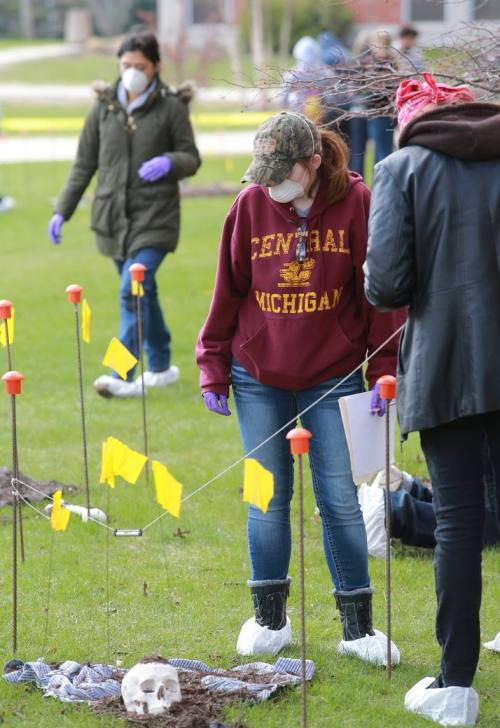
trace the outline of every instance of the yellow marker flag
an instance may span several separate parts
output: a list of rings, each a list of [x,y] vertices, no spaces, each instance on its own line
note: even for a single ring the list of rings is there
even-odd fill
[[[115,488],[115,473],[113,465],[113,450],[112,443],[109,442],[111,438],[109,438],[102,444],[102,461],[101,468],[100,483],[108,483],[111,487]]]
[[[108,483],[111,487],[115,487],[115,476],[119,476],[126,480],[132,484],[136,483],[143,468],[147,460],[147,457],[131,449],[122,442],[117,439],[109,436],[103,444],[102,453],[102,459],[100,483]]]
[[[133,279],[131,282],[131,287],[132,295],[137,296],[143,297],[144,295],[144,291],[143,286],[141,282]]]
[[[181,505],[181,499],[183,487],[169,472],[166,467],[157,461],[152,461],[152,468],[155,484],[157,502],[166,510],[174,516],[179,517]]]
[[[128,372],[131,369],[136,365],[138,361],[120,341],[115,337],[111,340],[103,360],[103,364],[113,369],[119,374],[121,378],[125,380]]]
[[[266,513],[270,502],[274,494],[274,478],[272,473],[264,468],[256,459],[249,458],[244,460],[244,485],[243,500],[250,503]]]
[[[12,345],[14,341],[14,306],[11,309],[11,319],[6,319],[9,339],[9,344]],[[5,320],[0,321],[0,346],[5,347],[7,346],[7,342],[5,328]]]
[[[66,530],[71,514],[69,510],[64,507],[61,502],[62,498],[62,491],[60,489],[54,493],[53,499],[54,499],[50,520],[52,528],[57,531],[62,531]]]
[[[85,343],[90,343],[91,337],[91,323],[92,313],[89,305],[86,299],[83,299],[82,310],[82,338]]]

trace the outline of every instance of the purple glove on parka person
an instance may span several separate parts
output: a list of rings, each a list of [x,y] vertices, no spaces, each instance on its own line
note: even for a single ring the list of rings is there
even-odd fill
[[[153,182],[168,174],[171,170],[173,165],[171,158],[166,155],[160,155],[152,158],[144,162],[138,170],[138,174],[144,181]]]
[[[380,395],[380,384],[376,383],[371,393],[370,404],[370,411],[372,415],[376,414],[380,417],[384,416],[386,411],[386,400],[382,399]]]
[[[205,404],[208,410],[217,414],[227,416],[231,415],[227,402],[228,400],[227,396],[213,392],[207,391],[209,392],[204,392],[202,396]]]
[[[59,213],[54,213],[49,222],[48,229],[48,236],[52,243],[58,245],[61,241],[61,232],[62,226],[65,221],[63,216]]]

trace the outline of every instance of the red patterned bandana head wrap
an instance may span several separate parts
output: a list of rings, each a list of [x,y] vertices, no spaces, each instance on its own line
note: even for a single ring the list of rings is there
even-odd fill
[[[471,102],[476,99],[471,89],[464,85],[460,86],[450,86],[437,82],[430,73],[423,72],[424,82],[413,79],[406,80],[401,83],[396,94],[396,105],[398,113],[398,123],[401,130],[419,113],[421,109],[430,104],[438,105]]]

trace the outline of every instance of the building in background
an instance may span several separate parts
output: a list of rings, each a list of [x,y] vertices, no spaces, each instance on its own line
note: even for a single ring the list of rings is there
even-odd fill
[[[500,27],[500,0],[449,0],[386,0],[382,2],[378,0],[346,0],[355,15],[355,21],[358,27],[383,27],[394,33],[401,24],[410,22],[417,25],[420,33],[422,43],[430,42],[440,35],[462,23],[468,23],[493,24]]]

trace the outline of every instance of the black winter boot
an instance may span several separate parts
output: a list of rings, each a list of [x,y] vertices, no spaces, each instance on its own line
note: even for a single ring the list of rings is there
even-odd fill
[[[365,589],[359,589],[351,591],[334,591],[337,608],[339,610],[342,624],[343,636],[343,641],[350,641],[359,639],[368,635],[373,637],[375,634],[372,624],[372,597],[373,589],[369,587]]]
[[[250,581],[249,583],[255,614],[255,620],[261,627],[267,627],[271,630],[281,630],[286,624],[286,604],[289,593],[290,578],[285,580],[259,581]]]

